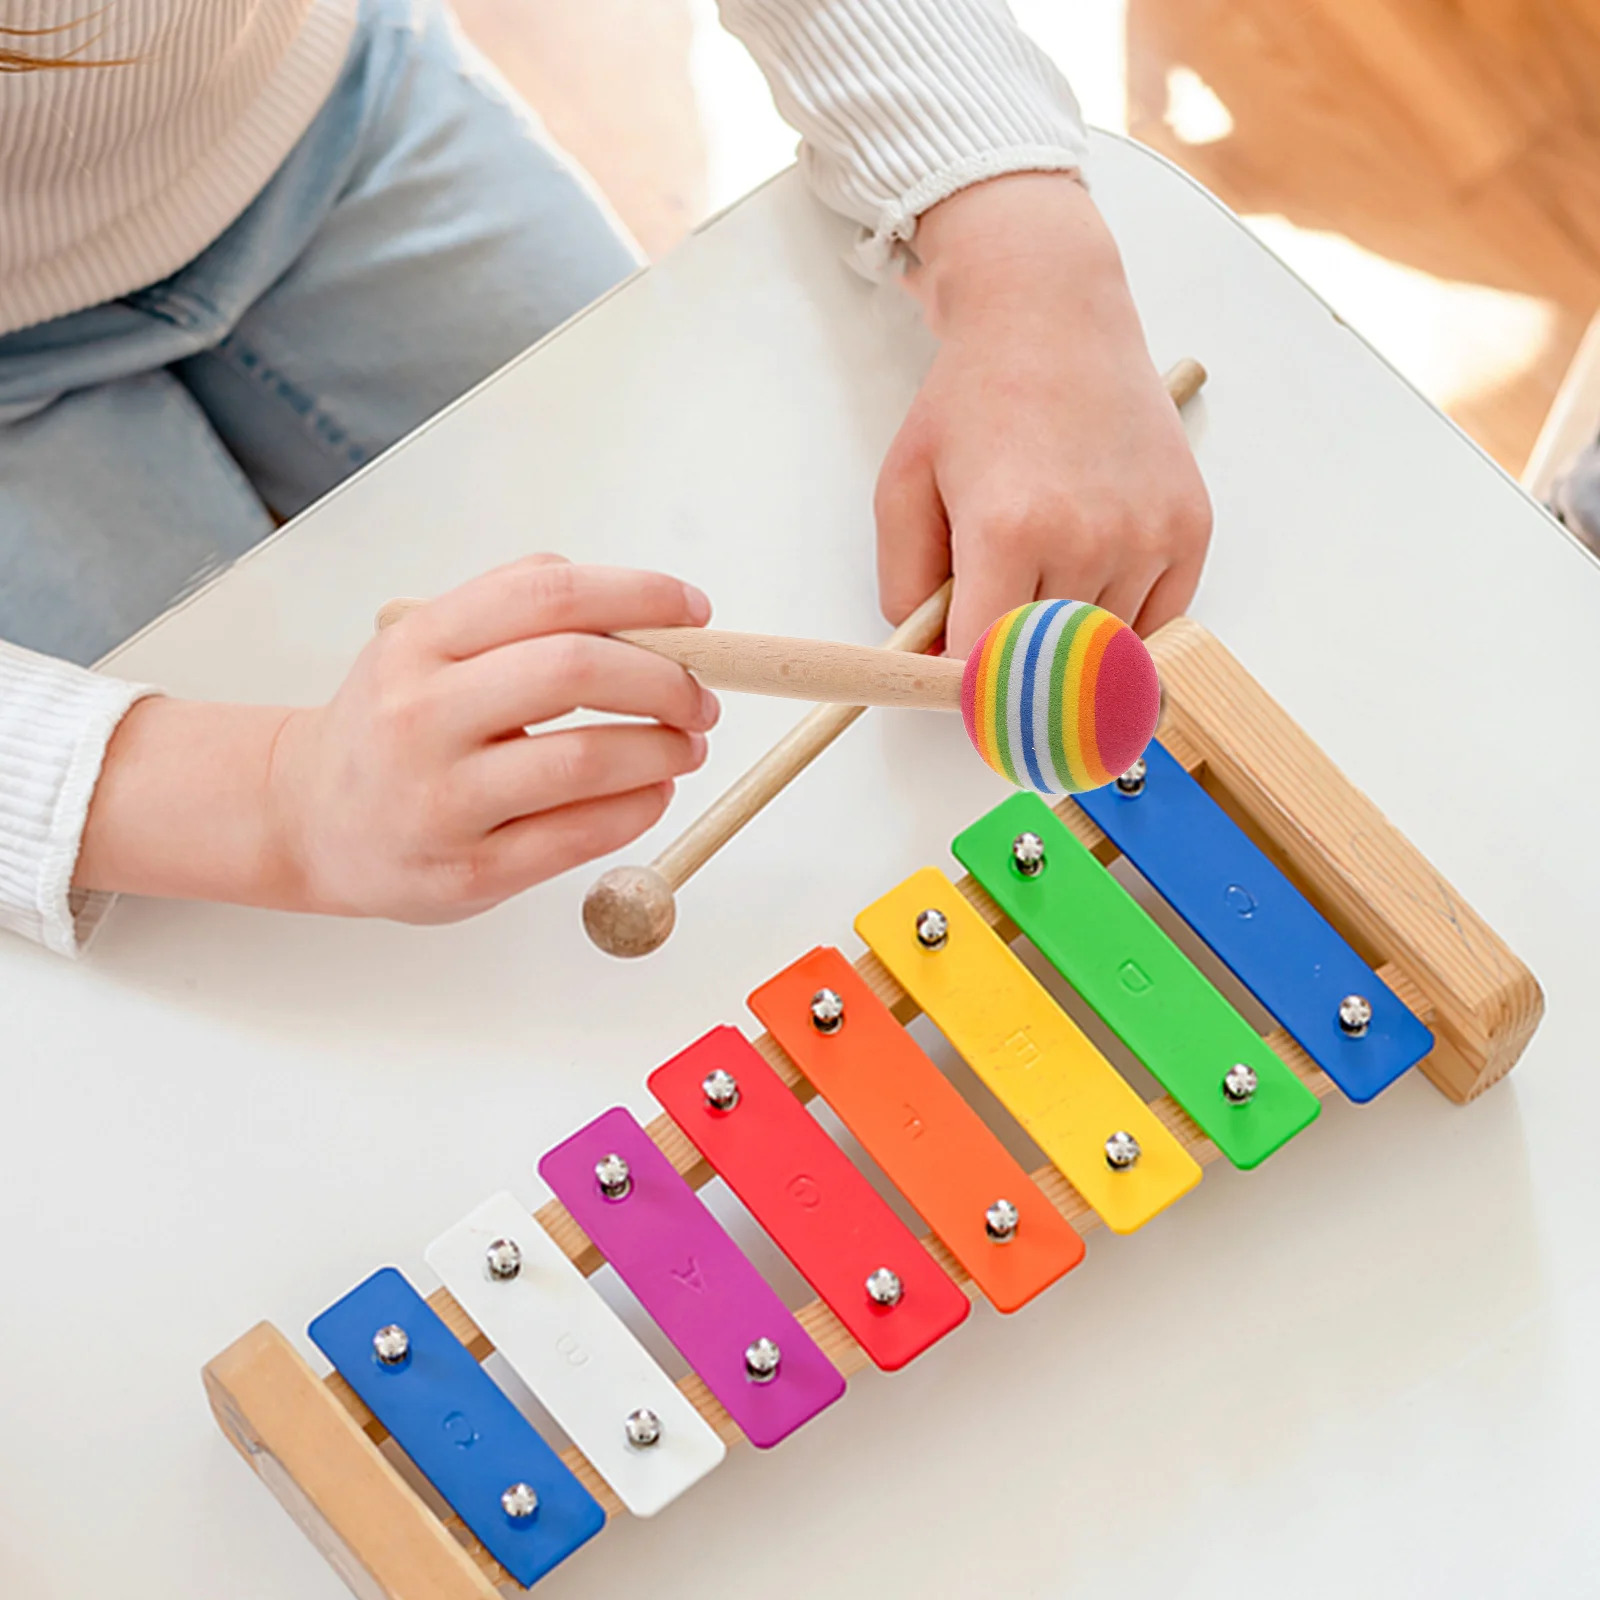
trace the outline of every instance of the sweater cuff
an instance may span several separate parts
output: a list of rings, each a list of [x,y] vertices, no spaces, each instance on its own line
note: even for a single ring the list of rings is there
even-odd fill
[[[110,738],[131,705],[157,690],[95,673],[0,642],[0,927],[20,933],[63,955],[78,955],[99,925],[115,896],[74,891],[71,885],[89,807]]]
[[[882,278],[898,264],[902,247],[913,242],[919,217],[939,203],[966,188],[997,177],[1026,172],[1052,172],[1069,176],[1087,188],[1082,168],[1083,152],[1062,147],[1044,146],[1019,146],[974,154],[938,172],[930,174],[903,195],[881,208],[875,227],[870,233],[864,230],[854,252],[855,265],[868,277]]]

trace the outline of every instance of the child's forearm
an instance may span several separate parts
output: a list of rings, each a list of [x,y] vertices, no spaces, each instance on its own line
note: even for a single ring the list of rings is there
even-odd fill
[[[278,736],[292,714],[287,709],[149,698],[132,707],[112,737],[90,808],[73,881],[76,889],[223,901],[282,909],[305,909],[305,895],[273,806],[271,772]]]

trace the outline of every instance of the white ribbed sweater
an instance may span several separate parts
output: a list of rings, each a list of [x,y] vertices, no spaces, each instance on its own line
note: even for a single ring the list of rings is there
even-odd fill
[[[0,75],[0,335],[157,282],[198,254],[248,205],[312,120],[336,78],[354,28],[358,0],[0,0],[0,30],[4,46],[132,65]],[[723,23],[746,43],[765,72],[780,110],[802,135],[801,164],[820,199],[863,226],[862,261],[882,267],[925,210],[962,187],[1008,171],[1077,169],[1085,152],[1082,124],[1067,83],[1015,27],[1001,0],[719,0]],[[99,920],[107,897],[71,895],[70,884],[87,811],[109,738],[129,705],[150,690],[51,661],[0,641],[0,925],[74,954]]]

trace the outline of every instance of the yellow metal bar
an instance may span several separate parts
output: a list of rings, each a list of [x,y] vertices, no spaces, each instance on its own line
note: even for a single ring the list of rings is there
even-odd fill
[[[858,933],[1006,1108],[1113,1231],[1125,1233],[1138,1228],[1200,1182],[1201,1168],[942,872],[927,867],[865,909],[854,921]],[[918,935],[918,921],[924,911],[937,911],[946,923],[943,943],[931,948]],[[1115,1135],[1131,1135],[1139,1153],[1129,1166],[1116,1167],[1107,1154]]]

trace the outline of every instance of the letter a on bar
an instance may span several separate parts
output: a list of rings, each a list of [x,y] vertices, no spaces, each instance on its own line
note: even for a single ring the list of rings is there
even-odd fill
[[[726,1449],[714,1431],[532,1215],[513,1195],[501,1192],[427,1247],[426,1259],[451,1294],[635,1516],[650,1517],[723,1461]]]
[[[1201,1168],[943,873],[926,867],[859,914],[855,929],[983,1081],[1113,1231],[1130,1233],[1200,1182]]]
[[[606,1518],[600,1506],[399,1271],[385,1267],[372,1275],[310,1323],[309,1336],[428,1480],[495,1559],[523,1586],[531,1585],[600,1531]]]
[[[647,1084],[671,1116],[880,1368],[897,1371],[962,1322],[970,1311],[969,1299],[736,1028],[717,1027],[651,1074]]]
[[[836,948],[815,949],[756,990],[748,1001],[753,1012],[998,1310],[1013,1313],[1084,1259],[1084,1241]]]
[[[842,1396],[846,1381],[627,1109],[613,1108],[552,1149],[539,1161],[539,1173],[751,1442],[759,1448],[771,1448]]]
[[[955,838],[953,852],[1010,918],[1236,1166],[1253,1168],[1317,1118],[1320,1102],[1037,795],[1018,793]]]

